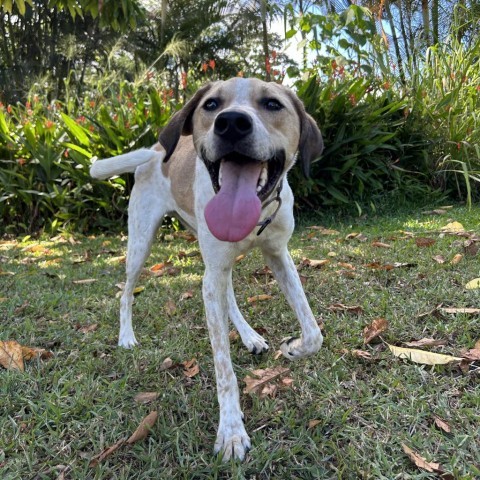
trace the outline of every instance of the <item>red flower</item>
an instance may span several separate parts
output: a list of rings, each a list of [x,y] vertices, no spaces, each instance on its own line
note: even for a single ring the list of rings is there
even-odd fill
[[[201,66],[202,71],[205,73],[207,71],[208,67],[207,63],[205,62],[203,62]]]
[[[27,109],[31,109],[31,102],[29,101],[27,101],[25,105],[25,106]]]
[[[54,122],[50,120],[46,120],[44,126],[46,129],[50,129],[54,126]]]
[[[272,59],[275,63],[275,61],[277,57],[277,53],[276,51],[272,51],[271,54]]]
[[[456,145],[457,147],[458,152],[461,148],[461,143],[459,142],[458,141]]]
[[[13,110],[11,105],[8,105],[7,107],[7,111],[10,115],[11,114]]]
[[[215,66],[216,66],[215,60],[211,59],[213,60],[209,60],[208,65],[212,70],[215,70]]]
[[[93,108],[95,107],[95,101],[91,100],[89,103],[90,107]]]
[[[184,90],[187,88],[188,81],[187,80],[187,72],[182,72],[181,75],[181,85]]]
[[[19,158],[18,160],[17,158],[17,163],[21,166],[25,165],[28,162],[23,158]]]
[[[69,151],[67,148],[64,152],[63,156],[66,158],[70,157],[69,156]]]
[[[267,73],[270,73],[271,69],[270,59],[267,56],[265,59],[265,68]]]

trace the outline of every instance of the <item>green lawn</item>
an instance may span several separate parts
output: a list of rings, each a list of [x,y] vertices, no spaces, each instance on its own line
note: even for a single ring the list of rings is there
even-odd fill
[[[445,340],[446,345],[427,350],[457,356],[480,340],[480,315],[443,313],[434,307],[480,307],[480,290],[466,290],[467,282],[480,276],[478,241],[465,248],[466,236],[440,233],[448,222],[459,221],[467,232],[479,234],[480,209],[456,206],[437,216],[413,210],[358,219],[326,217],[299,225],[290,247],[296,265],[304,258],[330,261],[321,268],[302,267],[305,289],[325,334],[324,346],[317,356],[294,363],[274,356],[283,337],[298,333],[298,324],[276,285],[269,276],[253,274],[265,265],[258,252],[252,252],[236,265],[234,278],[239,306],[249,320],[269,341],[272,351],[260,357],[251,356],[232,335],[232,357],[242,391],[246,387],[242,379],[253,370],[278,366],[291,367],[292,385],[281,387],[273,398],[243,393],[241,401],[253,447],[244,463],[223,464],[212,453],[218,417],[212,359],[201,299],[202,263],[197,243],[173,234],[158,241],[146,267],[169,261],[174,265],[170,276],[143,275],[134,308],[134,323],[141,346],[130,351],[117,348],[119,290],[116,284],[124,281],[125,236],[63,237],[41,241],[20,239],[0,242],[0,340],[15,340],[24,345],[46,348],[54,353],[53,359],[26,361],[25,373],[0,368],[0,478],[5,479],[188,479],[207,478],[288,479],[415,479],[440,478],[415,466],[402,449],[402,442],[428,460],[437,462],[456,479],[480,479],[480,361],[466,366],[426,366],[393,357],[384,342],[397,345],[427,337]],[[121,448],[94,468],[89,467],[90,458],[132,433],[151,410],[158,410],[158,419],[147,439]],[[390,324],[378,343],[363,345],[363,328],[381,316]],[[163,370],[161,364],[169,356],[176,365],[196,357],[201,370],[189,379],[181,366]],[[137,403],[133,397],[141,392],[159,392],[158,399],[148,404]],[[447,422],[452,432],[446,433],[434,424],[435,415]],[[351,313],[329,307],[333,304],[362,307]],[[351,350],[364,350],[372,354],[371,360],[354,357]],[[416,246],[420,236],[436,240],[431,246]],[[272,299],[250,303],[247,298],[264,293]],[[338,231],[327,233],[310,228],[313,224]],[[404,265],[393,269],[379,268],[397,262]],[[450,263],[455,254],[464,255],[457,264]],[[362,233],[360,237],[345,239],[350,233]],[[390,248],[371,245],[375,242],[386,243]],[[443,255],[444,264],[432,259]]]

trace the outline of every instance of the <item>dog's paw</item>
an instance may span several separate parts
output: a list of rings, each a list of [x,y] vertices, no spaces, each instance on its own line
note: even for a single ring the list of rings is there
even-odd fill
[[[118,346],[128,349],[130,349],[138,345],[138,341],[137,341],[133,332],[132,332],[128,334],[122,334],[122,332],[119,336]]]
[[[269,350],[269,346],[263,337],[253,330],[253,332],[248,338],[242,339],[242,341],[247,349],[251,354],[258,355],[266,352]]]
[[[320,332],[319,335],[306,341],[301,337],[292,337],[284,339],[280,345],[280,349],[284,357],[290,360],[294,360],[298,359],[317,353],[321,347],[323,342],[323,338]]]
[[[241,461],[244,460],[245,456],[251,445],[249,436],[248,436],[242,423],[236,428],[224,428],[220,427],[217,436],[214,448],[214,453],[221,455],[224,462],[232,459]]]

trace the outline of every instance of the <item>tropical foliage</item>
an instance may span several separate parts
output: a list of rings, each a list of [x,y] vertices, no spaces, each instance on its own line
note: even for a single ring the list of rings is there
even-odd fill
[[[110,156],[153,143],[160,129],[188,95],[206,81],[238,75],[255,76],[281,82],[287,73],[297,92],[322,129],[327,147],[306,181],[296,169],[290,175],[299,207],[342,206],[361,209],[378,202],[387,193],[402,199],[415,198],[436,192],[471,202],[478,197],[480,174],[480,39],[472,33],[480,22],[473,12],[458,4],[442,42],[416,42],[409,54],[397,56],[379,32],[378,15],[363,6],[352,5],[340,12],[331,7],[321,9],[301,1],[288,3],[259,1],[232,2],[208,0],[149,3],[132,0],[109,2],[34,0],[26,2],[1,0],[0,29],[5,34],[0,54],[0,213],[3,232],[33,232],[41,230],[109,228],[125,216],[132,179],[128,176],[105,182],[92,181],[87,172],[93,158]],[[283,18],[286,42],[296,43],[301,52],[301,66],[292,62],[284,52],[279,37],[271,33],[271,20]]]

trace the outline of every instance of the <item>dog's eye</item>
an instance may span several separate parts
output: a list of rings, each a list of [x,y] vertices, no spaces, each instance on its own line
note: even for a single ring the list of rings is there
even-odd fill
[[[205,101],[203,108],[208,111],[213,111],[217,109],[219,105],[219,101],[215,99],[212,98]]]
[[[273,98],[266,98],[268,99],[264,99],[263,104],[265,108],[266,109],[270,111],[278,111],[283,109],[284,107],[279,101]]]

